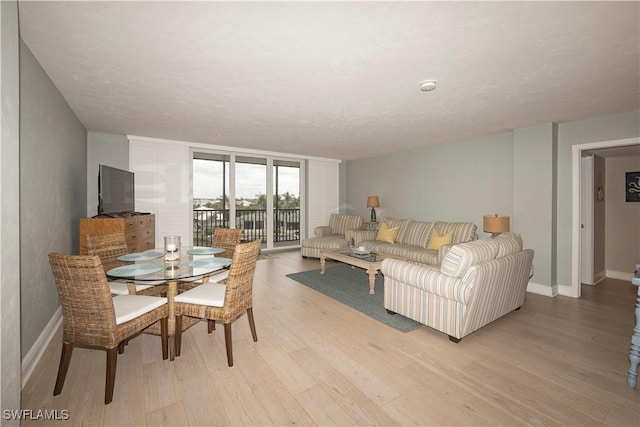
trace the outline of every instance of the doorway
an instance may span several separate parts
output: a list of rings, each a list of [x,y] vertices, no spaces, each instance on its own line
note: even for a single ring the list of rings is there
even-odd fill
[[[582,184],[584,179],[582,168],[582,161],[583,155],[594,150],[609,150],[626,149],[630,147],[640,145],[640,138],[631,138],[629,139],[607,141],[583,144],[579,144],[572,146],[572,248],[572,267],[571,296],[577,298],[581,297],[581,281],[583,250],[584,252],[582,238],[583,234],[582,225],[581,208],[584,198],[589,196],[582,193]]]

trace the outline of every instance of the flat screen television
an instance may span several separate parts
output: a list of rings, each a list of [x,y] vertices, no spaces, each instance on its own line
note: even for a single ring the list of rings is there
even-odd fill
[[[98,186],[98,215],[128,214],[133,214],[135,211],[134,173],[124,170],[104,165],[99,165]]]

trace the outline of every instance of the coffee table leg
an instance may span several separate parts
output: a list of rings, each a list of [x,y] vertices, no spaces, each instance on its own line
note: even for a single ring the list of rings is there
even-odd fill
[[[320,263],[321,269],[320,274],[324,274],[325,272],[325,268],[326,260],[324,255],[321,251],[320,258]]]
[[[375,295],[375,283],[376,269],[372,267],[368,267],[369,281],[369,294],[373,295],[374,293]]]

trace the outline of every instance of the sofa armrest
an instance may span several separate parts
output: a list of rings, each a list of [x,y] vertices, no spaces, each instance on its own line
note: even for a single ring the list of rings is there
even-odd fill
[[[446,299],[453,300],[463,303],[467,303],[471,295],[471,288],[464,283],[460,278],[452,277],[440,272],[438,267],[401,260],[389,258],[382,261],[381,272],[385,276],[385,281],[390,280],[394,280]]]
[[[440,247],[438,251],[438,265],[441,265],[447,254],[453,245],[454,244],[447,244],[440,246]]]
[[[375,240],[378,231],[374,230],[350,229],[352,230],[348,230],[345,236],[350,243],[353,237],[353,245],[357,247],[360,243],[364,241]]]
[[[329,236],[333,233],[331,227],[327,226],[319,226],[314,229],[314,235],[317,237],[324,237]]]

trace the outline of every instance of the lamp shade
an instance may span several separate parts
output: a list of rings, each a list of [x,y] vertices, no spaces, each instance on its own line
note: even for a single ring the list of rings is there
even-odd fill
[[[378,196],[368,196],[367,202],[367,206],[365,206],[371,208],[376,207],[380,207],[379,200]]]
[[[483,232],[490,233],[494,236],[504,232],[508,232],[510,229],[510,217],[506,215],[501,215],[496,214],[492,215],[485,215],[483,218]]]

